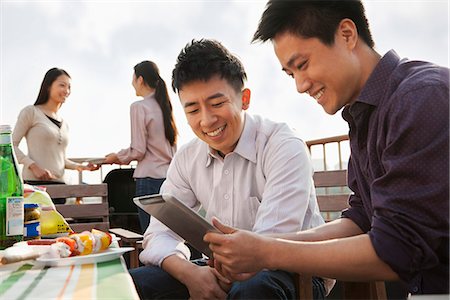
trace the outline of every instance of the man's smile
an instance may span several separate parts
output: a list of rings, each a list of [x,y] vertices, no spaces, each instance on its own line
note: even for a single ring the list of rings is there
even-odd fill
[[[215,137],[217,136],[225,129],[226,125],[225,125],[221,127],[220,127],[217,129],[213,131],[209,132],[206,132],[204,133],[210,137]]]

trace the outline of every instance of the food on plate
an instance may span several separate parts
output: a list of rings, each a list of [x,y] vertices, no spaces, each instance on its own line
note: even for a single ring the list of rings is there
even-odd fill
[[[92,229],[91,232],[93,235],[95,240],[94,247],[94,252],[100,252],[107,249],[110,245],[112,241],[112,237],[108,232],[104,232],[96,229]]]
[[[35,240],[30,240],[26,241],[26,244],[32,246],[41,246],[50,245],[56,242],[56,239],[33,239]]]
[[[101,231],[93,228],[91,232],[87,231],[72,234],[67,237],[59,237],[55,239],[46,239],[30,240],[25,243],[32,246],[50,245],[54,247],[54,250],[63,254],[59,257],[75,256],[80,255],[86,255],[103,251],[109,248],[112,241],[112,237],[109,233]],[[59,244],[61,243],[66,245],[53,246],[54,244]],[[70,253],[66,256],[67,249]]]
[[[72,253],[71,248],[67,243],[63,242],[55,242],[54,244],[50,245],[50,249],[48,252],[41,256],[41,257],[46,258],[63,258],[67,257],[72,256],[73,252]]]
[[[68,256],[72,256],[76,255],[76,242],[72,239],[68,237],[58,237],[60,238],[56,238],[56,244],[58,243],[62,243],[68,246],[67,247],[67,248],[70,252]],[[62,255],[61,257],[63,257]],[[64,257],[66,257],[65,255]]]
[[[85,255],[93,253],[95,239],[92,233],[87,231],[81,233],[77,233],[69,235],[69,238],[73,239],[76,243],[75,250],[77,253],[74,255]]]
[[[86,231],[80,233],[72,234],[67,237],[60,237],[53,239],[35,239],[16,243],[5,250],[1,258],[1,263],[4,264],[25,260],[34,259],[56,259],[77,256],[81,256],[101,252],[109,248],[112,241],[112,237],[109,233],[94,229],[90,232]]]
[[[69,238],[73,239],[76,243],[75,252],[79,253],[76,255],[85,255],[100,252],[107,249],[110,245],[112,241],[112,238],[110,234],[96,229],[92,229],[91,232],[86,231],[79,233],[69,235]]]

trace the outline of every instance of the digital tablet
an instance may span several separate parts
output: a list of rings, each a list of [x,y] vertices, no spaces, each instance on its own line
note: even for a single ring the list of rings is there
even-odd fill
[[[138,206],[157,219],[177,234],[184,239],[196,249],[211,258],[212,253],[209,248],[209,244],[203,241],[203,237],[206,233],[211,231],[218,232],[216,228],[196,212],[177,199],[173,196],[168,194],[158,194],[154,195],[135,197],[134,202]]]

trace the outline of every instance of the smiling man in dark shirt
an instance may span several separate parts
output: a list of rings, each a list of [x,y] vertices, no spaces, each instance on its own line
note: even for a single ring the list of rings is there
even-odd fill
[[[285,270],[347,280],[403,280],[408,286],[409,293],[418,294],[449,293],[449,70],[426,62],[401,60],[393,50],[381,57],[374,49],[374,45],[361,1],[282,1],[270,0],[253,39],[264,41],[271,40],[283,70],[294,79],[299,93],[308,93],[331,115],[343,108],[343,118],[349,123],[351,155],[348,170],[348,183],[353,193],[349,198],[350,208],[343,212],[341,219],[310,230],[279,236],[284,239],[274,239],[227,227],[215,220],[215,225],[228,235],[209,233],[205,237],[213,251],[218,269],[228,277],[242,279],[251,276],[247,272],[254,272],[264,268]]]

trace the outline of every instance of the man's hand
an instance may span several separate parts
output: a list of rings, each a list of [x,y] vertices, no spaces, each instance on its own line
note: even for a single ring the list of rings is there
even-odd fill
[[[234,281],[244,281],[254,276],[258,272],[248,273],[239,273],[237,274],[228,272],[219,261],[212,259],[208,262],[210,266],[215,269],[216,273],[223,278],[224,278],[230,282],[230,289],[231,287],[231,283]],[[221,283],[220,281],[219,284]]]
[[[207,266],[199,266],[194,264],[187,260],[176,255],[173,255],[166,258],[161,265],[163,269],[174,277],[186,286],[189,292],[191,299],[225,299],[230,287],[230,282],[225,278],[224,278],[213,269]]]
[[[195,266],[195,272],[191,272],[191,275],[186,277],[183,283],[184,283],[189,291],[190,297],[192,299],[225,299],[227,295],[228,290],[224,291],[219,283],[219,279],[217,278],[214,270],[206,266]]]
[[[264,267],[265,258],[263,249],[267,246],[264,242],[265,238],[256,234],[250,232],[229,227],[223,224],[214,217],[212,221],[215,227],[225,234],[209,232],[205,235],[204,240],[210,244],[210,248],[214,253],[214,267],[224,276],[229,279],[236,280],[245,280],[262,270]]]

